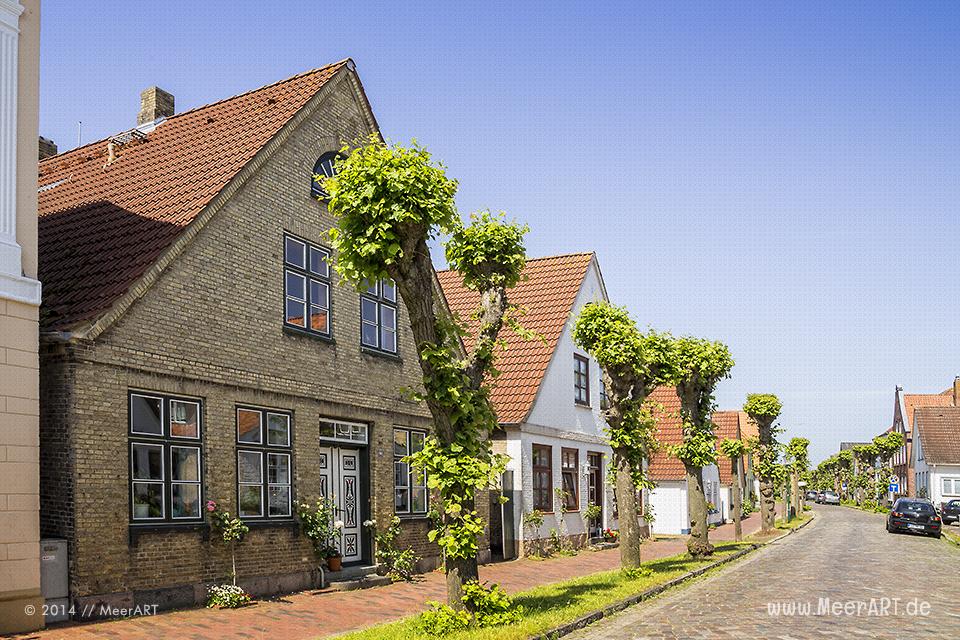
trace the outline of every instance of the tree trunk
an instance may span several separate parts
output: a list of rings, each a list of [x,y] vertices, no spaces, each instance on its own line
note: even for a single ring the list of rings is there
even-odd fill
[[[462,608],[463,585],[470,581],[479,581],[478,562],[476,557],[461,559],[453,559],[447,558],[445,563],[447,596],[448,604],[452,607],[458,609]]]
[[[616,487],[617,495],[621,568],[626,569],[635,569],[640,567],[640,531],[636,495],[636,489],[630,472],[630,468],[627,458],[617,449],[613,450],[613,459],[616,470]]]
[[[685,465],[687,485],[687,496],[690,527],[690,537],[687,543],[688,551],[692,557],[701,557],[709,555],[713,552],[713,546],[709,543],[707,522],[708,514],[702,476],[702,468]]]
[[[742,512],[742,495],[741,482],[742,482],[740,470],[741,457],[739,456],[731,459],[732,489],[732,502],[733,518],[735,529],[735,541],[742,541],[742,524],[741,520]]]
[[[761,530],[764,534],[769,533],[775,530],[775,511],[774,484],[771,478],[760,477],[760,482]]]
[[[794,507],[794,514],[799,517],[802,512],[801,500],[799,484],[799,476],[795,471],[791,478],[791,484],[792,500]]]
[[[784,479],[783,487],[782,491],[783,517],[784,521],[787,522],[790,520],[789,513],[789,501],[788,497],[789,489],[789,485],[786,479]]]

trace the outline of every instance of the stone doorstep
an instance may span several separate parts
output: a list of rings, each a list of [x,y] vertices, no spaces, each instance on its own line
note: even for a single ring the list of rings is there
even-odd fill
[[[388,585],[392,583],[390,576],[381,576],[374,573],[352,579],[332,581],[329,584],[328,589],[332,591],[350,591]]]

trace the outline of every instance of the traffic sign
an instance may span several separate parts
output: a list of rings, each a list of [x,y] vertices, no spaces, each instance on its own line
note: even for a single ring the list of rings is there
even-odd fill
[[[891,484],[898,484],[899,482],[899,477],[895,475],[894,475],[890,477],[889,482]]]
[[[889,492],[894,493],[898,493],[899,491],[899,484],[893,483],[891,483],[888,488]]]

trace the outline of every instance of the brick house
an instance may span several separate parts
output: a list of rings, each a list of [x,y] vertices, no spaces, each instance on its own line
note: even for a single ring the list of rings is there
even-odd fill
[[[377,124],[352,61],[347,60],[187,112],[174,115],[173,96],[155,88],[144,91],[138,128],[44,160],[40,165],[40,269],[43,280],[41,380],[41,535],[69,541],[70,593],[74,604],[187,606],[205,600],[205,585],[229,579],[229,551],[211,536],[202,505],[212,498],[248,522],[251,532],[238,547],[238,580],[254,595],[310,588],[317,583],[316,563],[294,520],[292,502],[333,494],[344,524],[341,546],[346,566],[373,562],[368,518],[384,523],[396,512],[403,520],[402,545],[413,545],[426,568],[437,564],[436,547],[426,541],[428,498],[425,482],[399,459],[421,442],[431,423],[425,406],[409,400],[402,388],[418,388],[421,375],[404,309],[389,281],[359,292],[338,282],[323,238],[334,223],[311,176],[327,172],[341,144],[377,132]]]
[[[960,499],[960,407],[953,406],[945,407],[926,406],[915,409],[913,424],[915,436],[914,447],[912,448],[915,483],[918,492],[929,499],[940,509],[948,501]]]
[[[953,386],[939,393],[933,394],[905,394],[902,387],[897,386],[895,390],[895,404],[891,430],[901,433],[904,437],[904,444],[898,452],[894,454],[892,462],[894,475],[898,476],[901,495],[916,497],[916,492],[913,448],[915,442],[913,421],[916,409],[920,407],[943,407],[960,406],[960,376],[954,380]]]
[[[606,482],[607,467],[612,453],[605,436],[606,424],[600,413],[605,401],[598,362],[573,344],[572,326],[581,308],[588,303],[608,299],[596,255],[589,252],[527,260],[522,279],[508,294],[509,301],[524,310],[519,323],[543,337],[543,341],[522,339],[506,327],[500,335],[507,341],[507,349],[499,354],[496,367],[501,374],[493,381],[491,398],[503,430],[495,434],[494,449],[511,457],[501,487],[509,502],[491,509],[490,542],[493,552],[509,559],[546,543],[552,529],[581,546],[589,534],[598,535],[600,527],[617,527],[612,489]],[[458,274],[448,271],[437,274],[450,309],[465,321],[479,308],[479,294],[464,288]],[[544,523],[536,530],[524,525],[524,515],[536,509],[544,513]],[[601,506],[602,516],[588,526],[582,514],[590,503]],[[560,505],[555,489],[564,491],[564,504]]]
[[[732,521],[733,489],[734,482],[730,460],[720,450],[720,442],[725,439],[735,439],[745,441],[753,436],[749,418],[744,412],[733,410],[716,411],[711,415],[715,426],[714,431],[717,438],[719,482],[719,501],[715,503],[719,510],[722,521]],[[739,480],[742,492],[742,500],[745,504],[753,494],[753,473],[751,460],[749,455],[743,455],[740,464],[740,471],[742,475]]]

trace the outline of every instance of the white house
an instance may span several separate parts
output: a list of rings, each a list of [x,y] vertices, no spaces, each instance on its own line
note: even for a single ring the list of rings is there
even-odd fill
[[[650,397],[658,406],[655,412],[659,432],[657,436],[662,448],[649,460],[648,475],[657,485],[652,491],[644,491],[644,504],[653,514],[652,533],[657,534],[690,534],[686,483],[684,466],[680,461],[668,454],[667,447],[682,443],[682,425],[680,417],[680,402],[674,387],[659,387]],[[703,468],[704,488],[707,502],[715,505],[708,518],[708,524],[721,524],[729,513],[731,500],[729,491],[721,491],[721,477],[719,468],[714,464]]]
[[[506,338],[507,348],[499,354],[496,366],[500,373],[494,382],[492,400],[503,430],[495,435],[495,448],[510,457],[501,492],[509,501],[502,507],[491,501],[490,544],[494,556],[515,557],[534,544],[541,544],[555,532],[581,545],[589,533],[596,535],[601,528],[615,527],[612,490],[605,481],[611,453],[604,434],[605,424],[599,413],[604,399],[599,364],[572,343],[572,329],[576,316],[587,303],[608,300],[596,255],[584,253],[529,260],[524,269],[524,280],[508,292],[509,302],[521,308],[520,325],[543,336],[543,341],[522,339],[506,327],[500,335]],[[437,274],[450,309],[465,320],[477,310],[479,298],[476,293],[465,289],[457,273],[448,271]],[[591,503],[601,507],[601,516],[588,526],[583,513]],[[533,528],[526,515],[536,511],[543,513],[543,524]]]
[[[915,410],[914,419],[913,466],[917,495],[928,498],[937,506],[946,501],[960,498],[960,407],[920,407]]]

